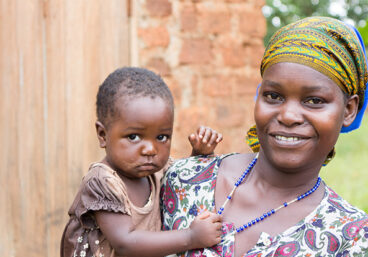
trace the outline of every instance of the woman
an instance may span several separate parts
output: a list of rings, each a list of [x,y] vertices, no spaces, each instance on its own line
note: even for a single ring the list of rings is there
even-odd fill
[[[248,132],[248,142],[258,154],[231,154],[215,157],[192,158],[181,160],[168,171],[163,182],[163,219],[164,229],[181,229],[187,227],[197,214],[204,210],[216,211],[223,216],[223,234],[222,243],[212,248],[186,252],[184,256],[368,256],[368,216],[362,211],[352,206],[340,197],[319,178],[320,168],[334,156],[334,146],[341,131],[346,132],[359,127],[366,103],[367,66],[363,47],[359,41],[359,35],[347,25],[337,20],[324,17],[311,17],[286,26],[274,34],[265,52],[261,66],[262,83],[260,87],[254,113],[256,126]]]

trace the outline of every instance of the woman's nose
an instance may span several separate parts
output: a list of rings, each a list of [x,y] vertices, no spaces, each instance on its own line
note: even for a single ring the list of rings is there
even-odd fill
[[[148,156],[153,156],[157,154],[157,150],[154,143],[149,141],[148,141],[144,142],[144,143],[142,147],[142,154]]]
[[[302,112],[302,106],[300,106],[299,102],[295,101],[285,101],[280,107],[280,111],[277,117],[278,121],[286,126],[288,126],[299,125],[304,123],[304,118]]]

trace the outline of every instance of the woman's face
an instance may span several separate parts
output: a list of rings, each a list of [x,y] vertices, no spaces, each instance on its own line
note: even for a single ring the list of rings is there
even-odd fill
[[[293,63],[278,63],[271,66],[265,71],[255,109],[255,119],[257,127],[257,131],[262,151],[273,166],[285,170],[293,170],[303,168],[314,167],[323,163],[326,157],[335,145],[342,126],[348,122],[346,118],[349,111],[346,107],[347,103],[341,90],[333,81],[321,73],[307,66]]]

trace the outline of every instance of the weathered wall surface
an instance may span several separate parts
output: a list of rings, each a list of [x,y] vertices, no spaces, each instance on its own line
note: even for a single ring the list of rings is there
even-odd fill
[[[180,1],[158,0],[140,0],[135,2],[132,9],[133,19],[132,27],[136,41],[132,45],[132,64],[147,67],[156,71],[162,76],[171,89],[175,97],[176,109],[175,131],[173,145],[173,155],[177,157],[189,155],[189,145],[187,141],[187,135],[200,124],[208,125],[225,134],[224,142],[217,148],[218,153],[233,151],[249,151],[244,139],[247,128],[253,123],[253,98],[257,85],[260,81],[259,66],[264,49],[263,40],[266,30],[266,22],[261,10],[264,0],[184,0]]]

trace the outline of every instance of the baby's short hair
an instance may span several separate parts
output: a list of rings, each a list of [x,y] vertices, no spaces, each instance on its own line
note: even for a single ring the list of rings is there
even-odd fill
[[[97,94],[96,109],[98,120],[106,126],[109,118],[116,116],[116,109],[115,102],[120,97],[124,97],[127,101],[132,97],[138,96],[156,98],[154,97],[159,97],[168,103],[168,105],[173,108],[173,98],[169,89],[161,77],[153,72],[143,68],[131,67],[124,67],[116,70],[110,74],[108,76],[100,86]]]

